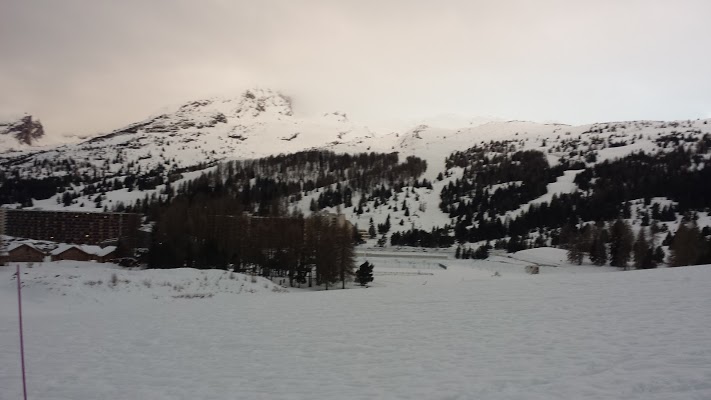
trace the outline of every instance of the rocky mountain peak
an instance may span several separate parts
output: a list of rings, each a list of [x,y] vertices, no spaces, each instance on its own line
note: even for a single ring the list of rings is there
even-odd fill
[[[238,106],[234,113],[239,116],[257,117],[263,115],[278,115],[293,116],[292,102],[291,98],[278,92],[267,89],[247,89],[242,95]]]
[[[44,128],[39,120],[35,119],[30,115],[25,115],[21,117],[10,121],[0,122],[0,134],[5,135],[13,135],[16,140],[22,144],[28,145],[32,145],[44,136]]]

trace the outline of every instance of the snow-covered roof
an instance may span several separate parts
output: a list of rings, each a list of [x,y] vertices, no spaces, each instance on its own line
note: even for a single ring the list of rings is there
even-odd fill
[[[96,253],[95,254],[102,257],[108,255],[116,250],[117,247],[115,246],[108,246],[103,248],[102,248]]]
[[[29,243],[20,242],[16,242],[9,245],[6,250],[8,252],[12,251],[18,248],[23,246],[27,246],[33,249],[41,252],[41,250],[40,250],[31,244]]]
[[[111,253],[116,250],[116,246],[108,246],[103,248],[99,246],[93,245],[80,245],[66,244],[62,244],[59,246],[50,253],[52,255],[59,255],[72,248],[76,248],[88,254],[102,257],[107,255]]]
[[[80,248],[78,246],[65,244],[62,244],[50,252],[51,255],[58,255],[74,247]]]

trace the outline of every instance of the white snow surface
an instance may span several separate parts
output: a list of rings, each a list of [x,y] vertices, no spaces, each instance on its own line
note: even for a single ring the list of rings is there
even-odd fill
[[[371,257],[376,266],[373,287],[323,291],[289,289],[290,293],[274,293],[271,282],[261,279],[255,283],[225,271],[167,270],[126,271],[109,265],[63,262],[22,267],[24,318],[29,398],[60,399],[350,399],[711,399],[711,266],[620,272],[588,265],[543,267],[540,275],[526,275],[522,269],[533,261],[552,266],[561,256],[561,250],[537,249],[484,261]],[[14,267],[0,267],[0,399],[21,398],[21,389]],[[212,297],[174,298],[177,293],[214,293]],[[118,275],[116,288],[107,285],[112,274]],[[256,291],[236,292],[241,283]]]

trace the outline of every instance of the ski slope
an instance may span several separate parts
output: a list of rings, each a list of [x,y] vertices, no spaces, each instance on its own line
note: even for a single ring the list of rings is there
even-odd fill
[[[255,293],[237,293],[228,285],[243,281],[239,275],[231,281],[224,271],[130,271],[89,263],[37,265],[23,269],[26,345],[29,398],[62,399],[415,399],[711,399],[711,266],[621,272],[590,266],[543,267],[539,276],[526,275],[522,270],[531,261],[555,266],[561,255],[554,249],[537,249],[483,261],[371,257],[376,266],[373,287],[323,291],[290,289],[288,293],[273,292],[264,280],[253,284]],[[0,399],[21,398],[15,293],[12,267],[0,267]],[[200,298],[172,297],[172,291],[155,283],[164,281],[174,284],[195,280],[193,291],[212,292],[213,296]],[[85,284],[88,280],[107,279],[114,273],[131,283],[118,288]],[[150,288],[140,283],[147,278],[154,283]],[[435,264],[448,264],[446,271]]]

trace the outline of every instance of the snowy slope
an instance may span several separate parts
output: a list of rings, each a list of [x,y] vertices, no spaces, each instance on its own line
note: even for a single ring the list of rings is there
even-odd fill
[[[403,156],[412,155],[425,159],[429,165],[424,177],[434,181],[438,173],[446,173],[443,180],[433,182],[433,191],[422,188],[408,188],[420,198],[411,195],[407,200],[410,210],[418,210],[422,204],[426,212],[416,212],[406,217],[402,211],[392,211],[393,207],[402,205],[403,195],[384,206],[358,216],[351,208],[343,210],[349,219],[361,228],[367,228],[371,217],[376,224],[383,223],[389,213],[393,231],[408,230],[413,227],[428,230],[451,222],[450,218],[439,210],[441,188],[463,176],[460,168],[445,170],[444,161],[449,154],[492,141],[509,142],[519,150],[537,150],[545,153],[550,164],[555,165],[564,159],[570,161],[580,161],[588,165],[625,156],[637,151],[655,152],[666,150],[656,139],[669,135],[698,138],[711,132],[709,120],[688,121],[631,121],[573,126],[558,124],[544,124],[522,121],[495,121],[458,129],[448,129],[421,125],[401,134],[392,134],[372,140],[359,140],[327,147],[338,152],[383,151],[399,151]],[[548,193],[506,214],[515,217],[531,205],[550,201],[554,194],[569,193],[578,190],[573,181],[579,170],[569,170],[554,183],[548,185]],[[318,197],[318,192],[301,200],[299,207],[307,213],[310,200]],[[597,159],[593,162],[587,162],[584,154],[594,152]]]
[[[98,275],[109,277],[108,267],[82,265],[77,268],[61,265],[53,276],[40,267],[25,270],[25,340],[30,398],[73,399],[306,399],[426,398],[431,399],[706,399],[711,397],[711,318],[708,288],[711,283],[711,266],[604,273],[563,273],[565,266],[546,268],[537,277],[522,274],[524,262],[508,259],[479,261],[449,260],[447,271],[415,259],[410,265],[372,258],[376,265],[374,288],[248,295],[223,291],[212,297],[192,298],[152,297],[146,293],[173,293],[157,284],[162,281],[195,280],[189,271],[119,271],[122,280],[138,281],[134,287],[120,282],[121,290],[83,284]],[[0,267],[0,392],[4,398],[21,398],[15,294],[11,268]],[[556,255],[539,253],[519,255],[549,262]],[[141,274],[151,273],[152,288],[141,284]],[[583,267],[592,272],[605,271],[594,266]]]
[[[254,158],[315,148],[331,150],[340,153],[373,152],[399,152],[401,159],[412,154],[427,161],[428,169],[422,177],[432,181],[433,189],[406,187],[409,195],[391,199],[385,207],[374,208],[371,201],[365,214],[356,215],[353,208],[343,210],[347,218],[365,229],[372,218],[376,225],[383,222],[390,214],[393,231],[421,228],[425,230],[451,223],[451,219],[439,210],[441,188],[462,177],[462,170],[454,168],[445,171],[444,160],[450,153],[495,141],[507,143],[519,150],[538,150],[544,152],[550,164],[579,161],[589,165],[642,150],[652,152],[665,149],[657,139],[669,135],[698,138],[711,132],[710,120],[668,121],[634,121],[601,123],[576,126],[483,118],[459,118],[447,115],[423,120],[421,124],[396,132],[370,128],[365,123],[353,121],[344,112],[327,112],[315,117],[301,115],[289,97],[268,89],[253,89],[231,98],[214,98],[194,101],[82,143],[0,155],[0,162],[5,170],[17,171],[21,176],[35,178],[73,174],[121,179],[165,166],[163,174],[191,167],[199,171],[182,172],[181,182],[195,178],[221,160]],[[123,189],[107,192],[101,207],[95,208],[95,195],[81,196],[65,207],[59,194],[47,199],[34,201],[33,207],[45,209],[99,210],[120,203],[127,204],[162,191],[163,185],[142,192]],[[548,193],[507,214],[516,216],[533,204],[549,201],[554,194],[579,190],[573,183],[576,171],[568,171],[549,186]],[[298,203],[288,205],[309,215],[310,200],[319,196],[321,190],[305,195]],[[410,211],[409,217],[401,210],[404,199]],[[596,156],[593,162],[585,157],[592,153]],[[444,180],[435,180],[441,172]],[[79,192],[84,186],[77,186],[74,191]],[[355,193],[355,203],[361,194]],[[65,168],[64,160],[71,163]]]
[[[266,89],[252,89],[235,98],[213,98],[189,102],[170,112],[159,114],[104,135],[97,136],[82,143],[63,146],[39,152],[25,159],[15,160],[12,167],[29,176],[31,170],[34,177],[57,175],[56,171],[47,168],[38,170],[32,166],[45,160],[52,161],[67,159],[79,160],[86,163],[80,170],[107,175],[149,170],[159,165],[180,168],[227,159],[257,158],[282,153],[289,153],[336,143],[375,136],[369,128],[351,123],[344,113],[330,113],[314,118],[295,115],[292,109],[291,99],[279,93]],[[11,160],[18,155],[13,154],[1,157]]]

